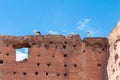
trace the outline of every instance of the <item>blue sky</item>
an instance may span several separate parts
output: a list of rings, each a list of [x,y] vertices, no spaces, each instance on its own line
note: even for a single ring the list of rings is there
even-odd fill
[[[82,37],[87,37],[87,33],[88,31],[91,32],[91,37],[107,37],[111,31],[117,23],[120,18],[120,0],[0,0],[0,35],[13,35],[20,36],[29,35],[33,35],[33,31],[34,29],[39,31],[43,34],[58,34],[67,35],[73,33],[81,34],[79,35]]]
[[[28,59],[28,48],[22,48],[20,49],[16,49],[16,61],[21,61],[25,59]]]

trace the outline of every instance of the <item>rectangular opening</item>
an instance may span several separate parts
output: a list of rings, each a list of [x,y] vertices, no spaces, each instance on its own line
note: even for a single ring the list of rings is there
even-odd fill
[[[20,49],[16,49],[16,61],[27,61],[28,59],[28,48],[18,48]]]
[[[0,60],[0,64],[3,64],[3,60]]]

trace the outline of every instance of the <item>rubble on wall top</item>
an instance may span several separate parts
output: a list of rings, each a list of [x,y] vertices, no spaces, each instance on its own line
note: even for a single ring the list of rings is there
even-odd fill
[[[46,40],[50,40],[61,41],[66,39],[69,40],[78,40],[82,41],[80,35],[78,34],[71,34],[67,36],[61,35],[54,35],[48,34],[46,35],[33,35],[19,36],[14,36],[8,35],[0,36],[0,40],[4,40],[7,41],[5,40],[10,41],[16,41],[16,40],[20,41],[29,40],[27,39],[36,41],[40,40],[38,41]],[[99,37],[87,37],[83,39],[83,41],[86,40],[94,40],[95,39],[96,40],[105,39],[107,38]]]
[[[38,38],[41,39],[48,39],[46,38],[51,39],[58,39],[56,38],[66,39],[77,38],[81,39],[79,34],[71,34],[67,36],[61,35],[56,35],[49,34],[45,35],[33,35],[19,36],[14,36],[6,35],[0,36],[0,39],[4,39],[2,38],[7,39],[16,39],[16,38],[20,39],[29,38],[34,39],[32,38],[36,39]]]
[[[85,42],[85,41],[89,43],[93,43],[92,44],[96,42],[102,43],[107,42],[107,38],[99,38],[101,37],[97,38],[92,38],[88,37],[90,38],[86,38],[83,40],[82,41],[79,34],[71,34],[67,36],[61,35],[53,35],[49,34],[47,35],[34,35],[20,36],[0,36],[0,40],[6,45],[12,44],[15,48],[19,48],[24,46],[25,47],[29,47],[34,45],[38,45],[42,43],[44,43],[49,44],[51,41],[55,43],[56,44],[62,44],[67,41],[69,44],[74,43],[79,44],[77,43]]]

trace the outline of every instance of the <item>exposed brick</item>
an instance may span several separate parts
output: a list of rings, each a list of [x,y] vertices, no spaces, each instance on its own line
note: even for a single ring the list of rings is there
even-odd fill
[[[107,38],[86,38],[83,40],[78,36],[80,35],[71,35],[67,36],[57,35],[35,35],[33,36],[25,36],[21,37],[11,36],[0,36],[0,79],[3,80],[89,80],[107,80],[106,73],[107,75],[107,70],[106,68],[108,56],[108,42]],[[28,55],[29,56],[28,60],[26,60],[18,62],[15,61],[16,53],[15,54],[15,49],[22,48],[24,47],[29,48]],[[106,43],[107,45],[107,46],[105,45]],[[100,50],[101,52],[98,51]],[[98,60],[99,58],[99,62]]]

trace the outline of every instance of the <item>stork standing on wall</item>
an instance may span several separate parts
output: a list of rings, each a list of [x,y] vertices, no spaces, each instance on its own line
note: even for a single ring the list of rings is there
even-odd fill
[[[89,38],[91,33],[89,31],[88,33],[87,31],[87,35]]]
[[[33,30],[33,33],[36,35],[41,35],[41,32],[37,31],[38,30]]]

